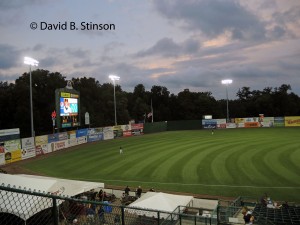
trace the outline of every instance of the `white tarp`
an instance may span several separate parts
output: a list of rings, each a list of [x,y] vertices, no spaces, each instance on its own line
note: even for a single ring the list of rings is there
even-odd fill
[[[186,206],[193,200],[193,196],[188,196],[169,194],[164,193],[160,192],[147,192],[146,194],[142,195],[142,197],[138,199],[134,202],[129,205],[131,207],[136,207],[144,209],[150,209],[160,211],[164,211],[172,213],[178,206]],[[149,217],[153,217],[157,218],[157,213],[155,212],[144,211],[142,210],[128,209],[128,212],[137,214],[138,215],[145,215]],[[160,213],[160,217],[162,218],[166,218],[171,214],[165,213]]]
[[[55,195],[66,195],[70,197],[74,196],[92,189],[100,188],[104,188],[104,183],[88,182],[71,180],[29,175],[18,175],[0,174],[0,185],[7,187],[12,187],[24,190],[25,187],[27,190],[31,189],[31,191],[39,192],[51,193]],[[35,214],[43,210],[52,206],[52,200],[48,198],[44,197],[30,196],[23,194],[13,192],[1,191],[0,192],[2,196],[7,195],[10,199],[14,199],[14,201],[7,201],[7,199],[0,198],[0,212],[4,212],[9,213],[16,215],[24,220],[26,220]],[[58,204],[62,203],[62,201],[58,201]],[[29,204],[25,204],[26,202],[30,202]]]

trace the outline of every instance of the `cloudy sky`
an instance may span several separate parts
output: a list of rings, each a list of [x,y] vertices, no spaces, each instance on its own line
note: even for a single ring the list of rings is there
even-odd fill
[[[195,92],[210,91],[216,99],[225,98],[226,89],[220,80],[229,78],[234,81],[228,88],[229,98],[234,99],[238,89],[245,86],[255,90],[261,90],[265,87],[278,87],[282,84],[290,84],[294,93],[300,95],[300,0],[294,0],[147,0],[91,0],[87,1],[73,0],[0,0],[0,81],[13,81],[29,69],[23,62],[24,55],[39,60],[39,68],[61,73],[68,78],[85,76],[93,77],[101,83],[109,82],[108,74],[115,74],[121,77],[119,83],[124,90],[132,92],[136,85],[142,83],[149,91],[153,85],[166,86],[171,93],[177,93],[187,88]],[[99,24],[110,24],[116,29],[106,30],[96,30]],[[86,24],[95,24],[94,29],[90,29]]]

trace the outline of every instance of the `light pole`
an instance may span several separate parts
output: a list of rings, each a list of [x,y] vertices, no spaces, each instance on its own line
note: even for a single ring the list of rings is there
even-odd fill
[[[30,105],[31,121],[31,136],[34,137],[35,135],[34,129],[33,116],[33,109],[32,92],[32,81],[31,66],[38,66],[38,61],[32,58],[28,57],[24,57],[24,64],[25,64],[29,65],[30,71]]]
[[[113,81],[114,89],[114,104],[115,118],[115,127],[117,124],[117,119],[116,106],[116,102],[115,87],[115,81],[117,81],[121,78],[119,76],[113,75],[109,75],[109,78]]]
[[[229,120],[229,114],[228,99],[228,90],[227,86],[232,83],[232,80],[230,79],[225,79],[227,80],[222,80],[222,85],[223,83],[226,87],[226,92],[227,106],[227,116],[226,121],[228,124]]]

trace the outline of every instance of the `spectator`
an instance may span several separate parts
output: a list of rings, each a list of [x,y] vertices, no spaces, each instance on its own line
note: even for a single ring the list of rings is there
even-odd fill
[[[100,206],[99,210],[98,211],[99,222],[104,224],[105,223],[104,212],[103,206]]]
[[[153,187],[148,190],[151,192],[155,192],[154,188]]]
[[[125,191],[125,195],[129,196],[130,188],[127,186],[126,185]]]
[[[266,192],[261,198],[260,201],[262,205],[266,207],[267,205],[267,197],[268,199],[267,194]]]
[[[254,218],[254,216],[253,216],[251,211],[250,210],[249,211],[247,207],[243,207],[242,211],[244,222],[245,220],[245,224],[253,224]]]
[[[140,198],[142,193],[142,189],[141,186],[139,186],[136,191],[136,194],[137,198]]]
[[[101,188],[98,194],[99,200],[102,201],[103,201],[103,190]]]
[[[280,206],[283,208],[288,209],[289,207],[289,206],[287,201],[286,201]]]

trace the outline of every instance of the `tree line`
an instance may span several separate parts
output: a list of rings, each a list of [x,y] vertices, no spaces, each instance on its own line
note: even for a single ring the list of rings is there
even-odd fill
[[[211,115],[215,118],[226,118],[226,99],[217,100],[213,97],[211,92],[192,92],[186,89],[176,94],[171,94],[166,87],[153,85],[150,91],[146,91],[144,84],[137,84],[132,92],[123,91],[120,85],[115,85],[116,96],[117,120],[119,124],[127,124],[131,120],[138,122],[151,122],[152,118],[147,116],[151,111],[151,101],[152,103],[154,121],[189,120],[201,120],[203,115]],[[260,114],[267,116],[291,116],[300,115],[300,100],[299,96],[292,92],[292,87],[288,84],[283,84],[279,87],[267,87],[262,90],[251,90],[250,87],[241,87],[236,94],[237,99],[233,100],[229,100],[229,109],[231,118],[258,116]],[[30,119],[30,110],[29,73],[25,73],[14,81],[16,83],[0,82],[0,129],[20,128],[22,138],[31,136]],[[98,127],[114,125],[114,100],[113,95],[114,87],[112,83],[101,83],[94,78],[88,77],[72,78],[73,88],[80,92],[80,106],[82,127],[84,127],[84,113],[89,111],[91,127]],[[32,72],[33,112],[34,120],[34,124],[36,135],[48,134],[52,132],[52,123],[51,114],[55,109],[55,89],[64,88],[67,83],[66,77],[58,72],[51,72],[39,69]]]

